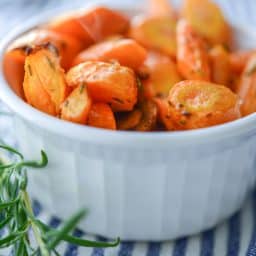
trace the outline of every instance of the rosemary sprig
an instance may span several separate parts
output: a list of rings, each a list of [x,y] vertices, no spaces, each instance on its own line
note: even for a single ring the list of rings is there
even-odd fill
[[[28,180],[26,167],[41,168],[45,167],[49,161],[44,151],[41,151],[41,161],[25,161],[23,155],[18,151],[6,145],[0,145],[0,148],[16,155],[16,160],[11,163],[4,163],[0,160],[0,232],[5,231],[4,237],[0,237],[0,250],[4,248],[10,248],[13,256],[43,256],[60,255],[57,250],[57,246],[64,241],[80,246],[87,247],[116,247],[120,242],[119,238],[115,241],[111,243],[85,240],[71,235],[69,234],[77,225],[81,219],[85,217],[87,212],[83,209],[73,215],[70,219],[66,221],[58,228],[54,229],[37,219],[33,212],[30,199],[27,190],[27,186]],[[32,230],[37,245],[31,245],[28,231]]]

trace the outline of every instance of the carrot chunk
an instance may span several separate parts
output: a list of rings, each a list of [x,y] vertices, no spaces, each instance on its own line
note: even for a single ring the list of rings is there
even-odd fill
[[[149,52],[148,56],[144,64],[147,68],[148,73],[149,77],[147,80],[147,83],[151,83],[153,88],[155,96],[156,95],[168,95],[169,91],[173,85],[182,80],[178,72],[176,65],[173,60],[162,54],[155,52],[150,51],[152,52]]]
[[[199,80],[203,80],[210,81],[210,70],[209,59],[203,39],[199,36],[185,20],[179,20],[177,27],[177,63],[179,71],[185,79]]]
[[[190,23],[194,30],[202,36],[206,38],[210,43],[215,44],[221,44],[230,45],[230,29],[220,9],[216,4],[209,0],[185,0],[184,3],[182,12],[185,19]]]
[[[16,94],[23,99],[25,97],[23,89],[24,72],[24,67],[26,55],[24,50],[22,49],[14,49],[6,52],[3,59],[3,71],[6,79],[8,83]]]
[[[56,53],[56,49],[51,45],[43,46],[39,46],[33,49],[26,58],[25,63],[25,77],[23,85],[24,90],[27,101],[37,108],[37,104],[39,104],[40,109],[44,111],[40,106],[40,101],[44,101],[44,96],[42,96],[47,94],[50,99],[52,104],[55,106],[55,112],[59,113],[61,104],[67,96],[68,90],[65,80],[64,72],[60,66],[60,61],[59,57]],[[41,87],[41,90],[37,92],[36,87]],[[38,95],[40,91],[44,91],[43,95]],[[35,102],[36,99],[40,99],[39,102]],[[45,111],[45,112],[49,113],[49,111]]]
[[[147,51],[135,41],[131,39],[115,39],[113,40],[108,40],[94,45],[85,50],[78,55],[75,59],[73,65],[76,65],[89,60],[108,62],[109,61],[117,61],[123,66],[129,67],[133,69],[137,69],[145,60],[147,55]]]
[[[168,96],[169,112],[177,130],[183,130],[207,127],[228,122],[240,118],[239,99],[230,89],[224,86],[198,80],[187,80],[179,83],[172,87]]]
[[[256,50],[248,50],[246,51],[240,51],[232,52],[230,55],[230,63],[232,71],[240,75],[244,70],[246,66],[246,65],[251,57],[256,53]]]
[[[142,117],[142,113],[141,110],[137,109],[135,109],[131,112],[125,113],[123,116],[118,118],[117,120],[117,124],[118,130],[130,130],[137,126],[139,123]]]
[[[176,13],[173,7],[170,2],[171,1],[165,0],[148,0],[147,8],[146,10],[148,15],[155,16],[167,16],[176,17]]]
[[[151,49],[156,50],[175,58],[176,56],[176,20],[172,17],[166,16],[161,17],[135,17],[132,21],[131,28],[129,32],[129,36],[137,41],[145,47]]]
[[[256,112],[256,54],[255,54],[253,55],[252,55],[248,62],[242,75],[239,84],[238,82],[237,93],[242,101],[241,108],[242,115],[245,116],[250,114],[254,112]]]
[[[211,49],[209,53],[209,56],[211,65],[211,69],[212,81],[215,83],[224,85],[228,86],[229,83],[231,78],[231,67],[229,58],[229,54],[224,48],[222,45],[217,45]]]
[[[66,34],[74,36],[83,41],[84,46],[88,46],[94,42],[97,42],[111,35],[125,32],[128,28],[129,24],[129,19],[122,14],[116,11],[103,7],[97,7],[88,11],[84,11],[75,13],[67,16],[60,17],[48,24],[48,26],[51,30],[56,31],[62,34]]]
[[[62,119],[76,123],[82,124],[86,124],[88,118],[89,112],[91,108],[92,102],[88,94],[87,87],[83,84],[75,88],[72,92],[66,99],[61,106],[61,117]]]
[[[103,128],[107,129],[116,130],[116,123],[114,115],[112,110],[108,104],[102,103],[93,103],[90,110],[87,123],[90,127],[91,126],[99,128]]]
[[[133,71],[129,68],[118,65],[120,64],[103,63],[105,62],[88,61],[80,64],[74,67],[68,72],[66,77],[68,85],[72,87],[85,83],[91,96],[94,101],[99,102],[106,103],[110,104],[114,111],[128,111],[132,110],[137,101],[137,86],[135,76]]]

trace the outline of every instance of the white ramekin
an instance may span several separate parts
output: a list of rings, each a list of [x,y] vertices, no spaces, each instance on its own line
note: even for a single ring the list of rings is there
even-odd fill
[[[9,87],[1,74],[0,79],[0,98],[14,111],[15,130],[22,152],[29,158],[37,158],[41,149],[45,150],[49,157],[49,166],[44,170],[30,171],[30,187],[32,195],[36,198],[52,213],[63,218],[67,217],[77,209],[84,206],[90,210],[89,217],[81,224],[82,228],[89,232],[113,238],[118,236],[126,240],[161,240],[170,239],[198,232],[213,226],[239,209],[255,181],[256,131],[256,113],[236,121],[210,128],[181,132],[159,132],[149,133],[108,131],[69,123],[47,115],[29,106],[16,96]],[[41,15],[18,28],[5,38],[0,47],[0,54],[1,60],[8,44],[18,35],[30,28],[46,20],[56,14],[56,10],[49,13]],[[256,36],[253,32],[242,29],[236,29],[236,38],[241,48],[249,48],[256,45]]]

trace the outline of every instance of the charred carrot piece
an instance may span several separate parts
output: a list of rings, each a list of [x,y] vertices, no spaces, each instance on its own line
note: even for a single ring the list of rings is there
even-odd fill
[[[145,101],[141,104],[140,108],[142,112],[142,116],[140,121],[139,123],[134,129],[138,131],[143,131],[145,132],[154,130],[156,126],[157,116],[157,108],[155,102],[151,100],[147,100],[149,101]]]
[[[41,100],[44,101],[44,97],[36,94],[40,94],[36,90],[36,86],[41,87],[45,92],[50,98],[52,103],[55,107],[55,112],[59,114],[60,106],[66,97],[68,92],[68,89],[65,80],[64,72],[60,66],[60,59],[54,46],[49,44],[49,45],[38,46],[32,50],[26,58],[25,65],[25,79],[23,85],[24,90],[26,98],[29,103],[35,102],[35,99],[42,98]],[[36,103],[32,104],[36,107]],[[39,110],[42,110],[41,106]]]
[[[137,101],[137,85],[134,72],[129,68],[116,64],[93,61],[89,61],[80,64],[72,68],[67,74],[66,79],[69,86],[74,87],[80,84],[85,83],[91,96],[94,101],[98,102],[107,103],[111,106],[114,111],[128,111],[132,110]]]
[[[210,81],[210,70],[209,59],[203,39],[199,36],[185,20],[180,20],[177,26],[177,61],[178,69],[182,76],[186,79],[203,80]]]
[[[89,60],[108,62],[111,61],[116,61],[120,63],[120,65],[129,67],[133,69],[138,69],[145,60],[147,55],[147,51],[135,41],[131,39],[115,39],[111,40],[108,40],[94,45],[85,50],[78,55],[75,59],[73,65],[76,65]]]
[[[131,130],[139,124],[142,117],[142,113],[141,110],[137,109],[136,109],[131,112],[127,113],[126,113],[121,117],[117,119],[117,124],[118,130]]]
[[[90,110],[87,123],[90,127],[91,126],[99,128],[103,128],[107,129],[116,130],[116,123],[114,115],[112,110],[108,104],[102,103],[93,103]]]
[[[175,85],[170,91],[168,98],[169,112],[176,130],[183,130],[207,127],[232,121],[240,118],[240,108],[238,96],[225,86],[198,80],[186,80],[188,81],[183,81]]]
[[[66,99],[61,106],[61,119],[62,119],[76,123],[82,124],[86,124],[91,107],[92,103],[91,98],[90,99],[86,86],[87,85],[81,84],[72,91],[72,92]]]

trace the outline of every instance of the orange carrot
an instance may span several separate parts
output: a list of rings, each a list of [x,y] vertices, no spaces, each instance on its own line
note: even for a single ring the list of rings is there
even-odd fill
[[[216,45],[210,50],[209,54],[211,66],[212,74],[212,81],[215,83],[224,85],[228,86],[230,81],[231,75],[231,67],[229,58],[229,54],[224,48],[222,45]]]
[[[4,75],[8,83],[16,94],[23,99],[24,99],[23,83],[24,77],[24,67],[26,55],[24,49],[14,49],[6,52],[3,59],[3,69]]]
[[[182,13],[184,18],[190,23],[194,30],[202,36],[206,38],[210,43],[215,44],[221,44],[230,45],[230,40],[231,34],[230,29],[220,9],[216,4],[209,0],[185,0],[184,3]]]
[[[129,32],[129,36],[137,41],[145,47],[151,49],[159,51],[172,57],[176,57],[176,19],[168,16],[162,17],[135,17],[132,22],[131,28]]]
[[[241,108],[241,112],[243,116],[249,115],[250,114],[254,112],[256,112],[256,54],[252,55],[248,62],[242,75],[236,91],[242,101]]]
[[[179,130],[183,130],[207,127],[228,122],[240,118],[239,99],[230,89],[224,86],[204,81],[194,80],[186,80],[188,81],[183,81],[173,86],[168,97],[169,111],[171,117],[175,125],[175,129]]]
[[[91,108],[92,102],[88,94],[87,87],[83,84],[74,89],[72,92],[66,99],[61,106],[61,117],[62,119],[76,123],[82,124],[86,124],[88,118],[89,112]]]
[[[40,102],[36,103],[35,101],[41,98],[41,101],[43,101],[46,94],[50,97],[51,103],[55,105],[55,112],[59,114],[60,106],[66,97],[68,92],[65,80],[64,73],[60,66],[60,60],[58,55],[56,55],[56,51],[52,45],[43,46],[39,46],[33,49],[26,58],[25,65],[25,77],[23,85],[24,90],[27,101],[36,107]],[[37,87],[42,87],[41,91],[45,91],[42,95],[38,95],[40,91],[35,88]],[[40,106],[40,110],[44,110]],[[49,112],[46,108],[45,112]]]
[[[254,55],[256,52],[256,50],[249,50],[245,51],[240,51],[232,52],[230,55],[230,63],[232,71],[238,74],[241,74],[245,68],[247,63],[253,54]]]
[[[165,95],[167,96],[171,87],[178,82],[182,80],[177,70],[176,64],[175,64],[173,60],[162,54],[155,52],[150,51],[152,52],[149,52],[148,56],[144,64],[147,68],[149,76],[147,83],[151,83],[154,91],[155,96],[156,95]]]
[[[123,15],[116,11],[103,7],[97,7],[88,11],[83,11],[79,13],[75,13],[64,17],[60,17],[48,24],[48,26],[51,30],[56,31],[62,34],[66,34],[74,36],[83,41],[84,46],[88,46],[94,42],[97,42],[111,35],[125,32],[129,25],[129,20]]]
[[[177,63],[179,71],[185,79],[189,79],[202,80],[210,81],[210,70],[209,59],[204,42],[202,39],[192,28],[185,20],[180,20],[177,26]]]
[[[72,87],[76,86],[83,83],[87,84],[88,90],[93,100],[97,102],[107,103],[111,105],[112,109],[115,111],[128,111],[132,110],[137,101],[137,86],[135,76],[133,71],[129,68],[121,66],[117,64],[108,63],[92,61],[88,61],[80,64],[74,67],[68,72],[66,77],[68,85]]]
[[[112,110],[108,104],[102,103],[93,103],[90,110],[87,124],[90,126],[107,129],[116,130],[116,123],[114,115]]]
[[[170,2],[171,1],[165,0],[148,0],[147,9],[147,14],[153,16],[167,16],[176,17],[176,14],[174,9]]]
[[[133,69],[137,69],[143,62],[146,59],[147,53],[145,49],[132,39],[117,39],[112,40],[108,40],[94,45],[85,50],[78,55],[75,59],[73,65],[76,65],[89,60],[93,60],[106,62],[111,61],[118,61],[121,65],[129,67]]]

